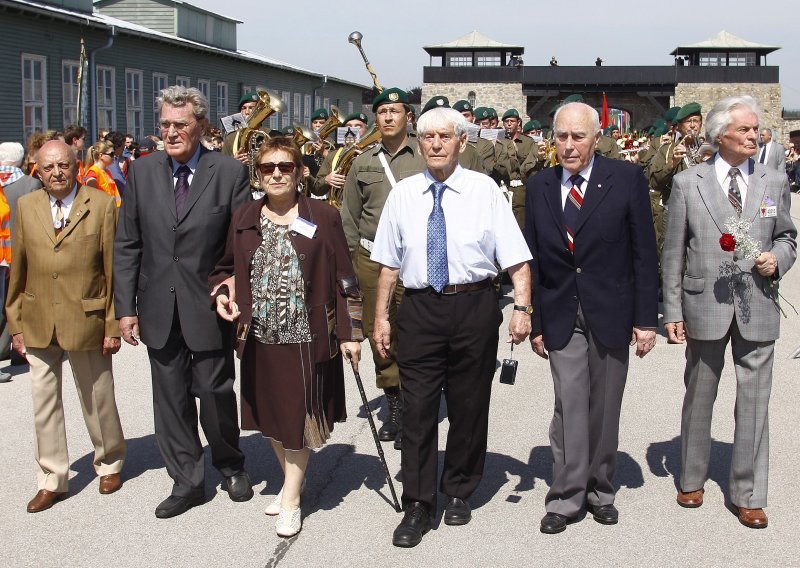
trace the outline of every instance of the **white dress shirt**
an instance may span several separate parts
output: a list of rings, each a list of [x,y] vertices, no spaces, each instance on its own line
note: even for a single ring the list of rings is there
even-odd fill
[[[769,156],[773,142],[774,141],[770,140],[771,141],[759,147],[758,146],[758,151],[754,158],[758,162],[766,164],[769,158]],[[762,152],[764,156],[764,161],[762,162],[761,161]]]
[[[749,178],[751,174],[749,162],[749,159],[735,166],[729,164],[717,153],[714,159],[715,173],[726,200],[728,199],[728,195],[731,182],[729,174],[731,167],[738,167],[740,172],[737,177],[738,185],[741,196],[741,201],[743,209],[746,202],[747,191],[749,184]]]
[[[530,260],[532,256],[510,208],[495,182],[486,175],[465,169],[459,165],[451,176],[444,182],[447,186],[441,201],[446,223],[449,284],[461,284],[476,283],[497,275],[496,260],[503,269]],[[429,188],[435,181],[427,170],[399,182],[389,194],[378,225],[371,259],[386,266],[400,269],[400,278],[406,288],[423,289],[430,285],[427,278],[427,224],[433,205],[433,195]]]
[[[561,182],[562,211],[565,207],[567,198],[571,190],[572,185],[569,179],[573,174],[569,173],[566,169],[563,169]],[[587,167],[579,172],[578,173],[583,179],[584,181],[578,189],[583,197],[585,197],[585,192],[593,166],[594,158],[593,156]]]
[[[74,202],[77,193],[78,185],[76,184],[71,192],[66,197],[61,200],[61,209],[65,222],[65,226],[70,214],[71,208]],[[56,223],[56,213],[57,211],[56,200],[51,194],[49,197],[52,217],[54,228]],[[58,227],[63,229],[65,227]]]
[[[170,162],[173,176],[173,189],[177,182],[177,170],[183,165],[190,167],[191,172],[188,178],[188,184],[191,184],[194,174],[198,164],[202,145],[198,144],[194,154],[186,164],[182,164],[178,163],[177,160],[170,158]]]

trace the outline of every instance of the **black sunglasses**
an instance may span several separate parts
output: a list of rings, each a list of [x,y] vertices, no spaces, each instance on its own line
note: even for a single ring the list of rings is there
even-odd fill
[[[285,162],[274,163],[270,162],[258,164],[257,168],[261,174],[265,176],[272,175],[277,166],[281,174],[290,174],[294,172],[296,165],[294,162]]]

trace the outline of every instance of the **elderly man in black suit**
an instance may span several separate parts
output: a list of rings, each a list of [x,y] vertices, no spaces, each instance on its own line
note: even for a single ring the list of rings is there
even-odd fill
[[[230,499],[244,502],[253,496],[250,478],[244,469],[244,456],[240,450],[236,399],[233,386],[235,376],[230,324],[217,317],[207,290],[208,276],[223,252],[232,211],[250,198],[248,169],[236,160],[202,148],[200,140],[207,126],[208,101],[198,89],[174,86],[163,90],[158,100],[165,150],[135,161],[131,167],[119,220],[114,257],[115,304],[124,341],[137,346],[139,337],[148,347],[152,376],[156,437],[168,472],[174,481],[172,494],[155,509],[157,518],[173,517],[204,501],[203,449],[198,435],[195,396],[200,402],[199,420],[211,448],[213,465],[223,474]]]

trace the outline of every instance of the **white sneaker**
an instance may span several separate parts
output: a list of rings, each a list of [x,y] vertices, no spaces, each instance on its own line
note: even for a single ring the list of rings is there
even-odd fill
[[[265,508],[265,514],[270,516],[274,516],[279,514],[281,510],[282,497],[283,487],[279,492],[274,498],[272,502]],[[306,480],[304,479],[301,487],[300,494],[303,495],[306,485]]]
[[[290,510],[280,508],[275,525],[277,535],[284,537],[291,537],[299,533],[302,527],[301,508]]]

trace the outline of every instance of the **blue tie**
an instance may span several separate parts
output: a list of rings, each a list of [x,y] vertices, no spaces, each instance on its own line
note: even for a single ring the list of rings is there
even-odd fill
[[[428,219],[427,236],[427,274],[429,283],[439,294],[449,282],[449,276],[447,256],[447,243],[445,217],[441,204],[442,197],[447,185],[440,182],[434,182],[429,188],[433,196],[433,207]]]

